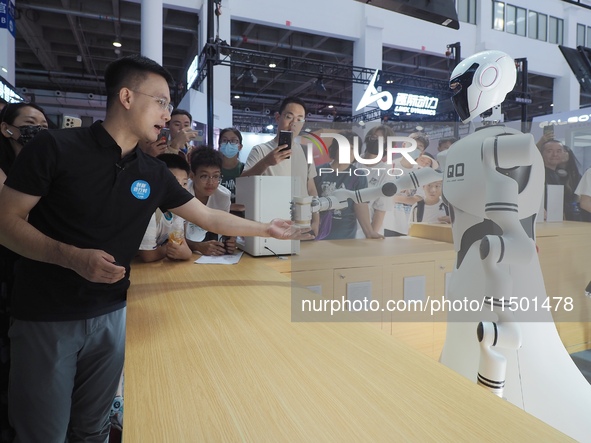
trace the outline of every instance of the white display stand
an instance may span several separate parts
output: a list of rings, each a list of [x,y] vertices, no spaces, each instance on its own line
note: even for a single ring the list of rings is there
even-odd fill
[[[239,177],[236,181],[236,202],[245,206],[245,218],[260,222],[268,222],[276,218],[291,220],[291,204],[292,196],[296,196],[292,191],[299,188],[299,177],[270,176],[252,176],[250,177]],[[274,238],[254,237],[245,237],[244,245],[240,246],[244,251],[253,256],[289,255],[299,253],[300,249],[299,241],[293,240],[279,240]]]

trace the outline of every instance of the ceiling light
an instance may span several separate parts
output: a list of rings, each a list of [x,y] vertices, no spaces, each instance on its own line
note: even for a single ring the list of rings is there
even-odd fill
[[[275,68],[277,65],[274,63],[270,63],[268,66],[271,68]]]
[[[386,84],[392,84],[395,82],[391,79],[387,79],[389,80],[386,80]]]
[[[240,99],[240,95],[236,95],[235,94],[234,99]]]
[[[328,105],[329,110],[330,109],[334,108],[334,105]]]
[[[274,126],[271,124],[270,124],[266,126],[266,129],[270,130],[274,129]]]
[[[120,39],[115,39],[117,40],[113,41],[112,45],[117,48],[118,48],[122,47],[122,43],[118,40]]]

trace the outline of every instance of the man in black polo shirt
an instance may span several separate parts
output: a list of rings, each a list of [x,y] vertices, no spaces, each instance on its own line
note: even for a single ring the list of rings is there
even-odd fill
[[[151,216],[157,208],[169,210],[198,225],[227,235],[272,236],[279,238],[295,238],[301,233],[282,220],[261,224],[207,208],[181,187],[163,163],[143,153],[137,146],[139,140],[155,141],[171,115],[169,87],[173,80],[165,69],[146,57],[130,56],[114,61],[106,70],[107,110],[105,121],[95,123],[91,127],[43,132],[21,151],[0,195],[0,242],[23,257],[17,265],[13,301],[13,323],[10,329],[12,366],[9,393],[9,414],[17,434],[15,442],[107,442],[110,424],[108,416],[123,366],[126,292],[129,286],[129,265],[137,250]]]

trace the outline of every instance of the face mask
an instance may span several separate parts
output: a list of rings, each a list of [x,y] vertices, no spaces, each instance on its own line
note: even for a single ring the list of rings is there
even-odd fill
[[[366,152],[370,154],[377,155],[378,155],[379,151],[379,140],[371,140],[370,138],[366,144]],[[384,155],[384,150],[382,152]]]
[[[228,158],[232,158],[236,156],[238,154],[239,150],[238,145],[234,145],[230,143],[223,143],[220,147],[220,151],[224,156]]]
[[[27,125],[18,127],[20,133],[20,137],[16,141],[23,146],[33,139],[40,131],[45,129],[47,129],[39,125]]]

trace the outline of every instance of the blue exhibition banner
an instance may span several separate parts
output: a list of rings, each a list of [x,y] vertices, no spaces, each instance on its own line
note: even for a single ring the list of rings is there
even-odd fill
[[[14,38],[16,33],[14,15],[15,17],[15,5],[14,0],[0,0],[0,29],[7,29]]]

